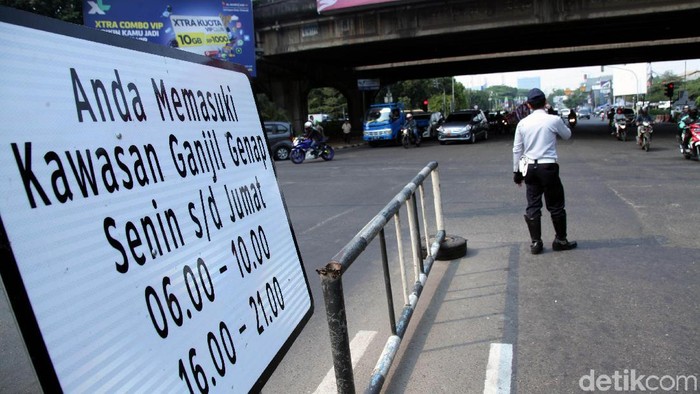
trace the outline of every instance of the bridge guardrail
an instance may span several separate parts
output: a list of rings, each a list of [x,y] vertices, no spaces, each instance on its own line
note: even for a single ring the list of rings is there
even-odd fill
[[[366,392],[375,393],[380,391],[395,356],[439,250],[446,236],[443,220],[438,165],[437,161],[431,161],[361,230],[332,259],[325,267],[317,270],[321,278],[327,319],[329,327],[336,382],[338,393],[355,393],[355,387],[350,350],[342,277],[375,237],[379,236],[390,327],[392,335],[388,338],[381,356],[376,365]],[[404,299],[404,306],[398,324],[396,320],[385,234],[384,229],[393,217],[395,223],[399,265]],[[408,285],[404,263],[400,216],[401,207],[406,204],[411,246],[411,259],[413,263],[414,279],[411,294],[408,293]],[[432,244],[428,232],[428,223],[426,214],[424,182],[430,174],[432,186],[435,221],[435,231]],[[426,249],[426,258],[422,258],[420,228],[416,194],[418,188],[421,205],[421,213]]]

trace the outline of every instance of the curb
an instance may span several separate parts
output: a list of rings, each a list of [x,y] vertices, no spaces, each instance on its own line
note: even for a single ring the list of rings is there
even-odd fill
[[[360,142],[348,145],[338,145],[333,148],[335,149],[346,149],[366,145],[366,142],[362,141],[364,142]]]

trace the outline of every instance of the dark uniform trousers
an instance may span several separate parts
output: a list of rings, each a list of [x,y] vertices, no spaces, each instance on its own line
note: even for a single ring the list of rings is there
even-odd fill
[[[528,218],[533,219],[541,217],[542,197],[544,195],[547,210],[550,212],[552,218],[566,217],[564,189],[559,176],[559,166],[556,162],[546,164],[529,164],[525,178],[527,203],[526,214]]]

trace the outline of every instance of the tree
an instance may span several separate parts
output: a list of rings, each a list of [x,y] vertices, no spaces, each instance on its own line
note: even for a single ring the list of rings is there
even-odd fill
[[[77,24],[83,24],[82,0],[0,0],[0,4],[6,6],[65,21]]]
[[[489,93],[486,91],[475,91],[470,89],[466,89],[464,94],[465,100],[464,106],[455,108],[456,109],[468,109],[473,108],[477,105],[480,109],[489,110]]]
[[[520,94],[518,88],[502,85],[498,85],[494,86],[490,86],[485,89],[489,94],[489,110],[499,110],[507,108],[505,104],[507,102],[511,103],[517,97],[527,95]]]
[[[428,98],[428,111],[432,112],[439,111],[446,113],[452,108],[451,104],[452,92],[454,88],[455,103],[454,108],[461,108],[465,106],[464,97],[465,88],[461,83],[454,81],[452,77],[447,77],[443,78],[439,78],[403,81],[382,88],[378,93],[374,102],[383,102],[384,98],[390,91],[393,101],[402,102],[406,109],[414,109],[421,108],[424,100]]]
[[[571,90],[571,94],[567,95],[567,97],[564,101],[564,105],[568,108],[576,108],[580,106],[588,106],[588,100],[589,96],[586,92],[579,89]]]
[[[338,119],[347,113],[347,100],[337,89],[329,87],[311,89],[308,96],[308,113],[320,113],[332,115],[334,118]]]
[[[258,106],[259,114],[263,121],[290,121],[289,117],[284,110],[280,108],[273,102],[269,99],[267,95],[263,94],[256,94],[256,102]]]

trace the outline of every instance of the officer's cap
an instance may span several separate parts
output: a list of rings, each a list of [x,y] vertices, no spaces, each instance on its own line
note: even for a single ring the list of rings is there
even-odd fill
[[[537,88],[533,88],[528,92],[527,99],[528,102],[533,102],[540,101],[545,99],[545,95],[544,92]]]

